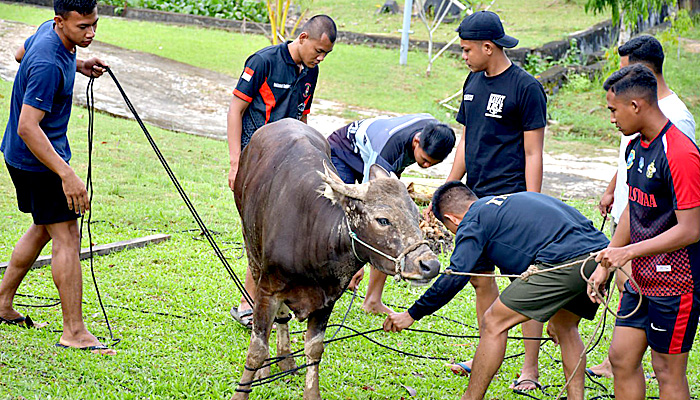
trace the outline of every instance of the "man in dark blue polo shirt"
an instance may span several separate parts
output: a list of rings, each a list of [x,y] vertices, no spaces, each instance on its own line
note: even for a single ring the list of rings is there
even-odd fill
[[[60,296],[63,315],[63,331],[56,346],[85,349],[99,354],[114,355],[115,351],[104,346],[86,329],[82,316],[82,275],[79,257],[80,247],[80,235],[77,220],[84,211],[90,209],[90,201],[84,184],[69,164],[71,157],[67,134],[76,71],[88,76],[100,76],[105,70],[98,66],[106,64],[98,59],[80,60],[76,58],[76,48],[89,46],[95,35],[98,18],[96,0],[54,0],[55,19],[43,23],[17,52],[15,58],[21,63],[13,85],[10,114],[1,147],[10,176],[16,189],[19,211],[32,214],[33,223],[15,246],[7,269],[0,284],[0,322],[30,327],[32,323],[30,318],[22,316],[12,308],[13,299],[19,286],[45,245],[52,240],[52,275]]]
[[[255,53],[246,60],[245,66],[233,94],[227,117],[227,132],[229,148],[230,166],[228,181],[229,187],[233,191],[240,155],[256,130],[266,124],[286,118],[293,118],[306,122],[310,109],[318,77],[318,66],[333,49],[337,31],[334,21],[326,15],[317,15],[308,20],[303,26],[297,38],[293,41],[267,47]],[[252,328],[252,308],[243,297],[240,306],[231,308],[232,316],[248,328]],[[249,269],[246,274],[245,283],[246,291],[252,296],[255,291],[255,285]]]
[[[503,274],[522,274],[532,264],[541,269],[563,264],[576,263],[564,268],[532,275],[528,280],[516,279],[506,288],[484,314],[480,327],[480,340],[476,351],[470,383],[462,399],[483,399],[490,382],[503,361],[508,330],[518,324],[533,319],[541,322],[550,321],[550,328],[561,347],[563,364],[566,371],[573,371],[584,348],[577,329],[580,318],[593,319],[598,305],[587,299],[587,284],[580,275],[583,263],[585,276],[591,276],[597,265],[591,253],[604,249],[609,243],[604,234],[574,208],[541,193],[526,192],[478,198],[460,181],[451,181],[440,187],[433,196],[433,213],[451,231],[456,234],[454,251],[451,257],[449,270],[460,272],[477,272],[476,268],[482,260],[497,265]],[[412,325],[414,321],[434,312],[450,301],[470,280],[470,276],[442,275],[406,312],[390,314],[383,325],[386,331],[399,331]],[[584,369],[579,367],[568,388],[568,399],[582,399],[584,388]]]

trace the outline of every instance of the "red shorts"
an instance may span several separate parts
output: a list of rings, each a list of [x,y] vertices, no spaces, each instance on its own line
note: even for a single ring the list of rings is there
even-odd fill
[[[645,330],[648,344],[654,351],[664,354],[678,354],[690,352],[697,329],[700,316],[700,293],[696,292],[675,296],[666,296],[662,297],[650,296],[642,296],[642,303],[640,309],[628,319],[617,319],[616,326],[632,327]],[[633,291],[628,280],[625,284],[624,291],[620,300],[619,315],[627,315],[635,309],[639,300],[639,294]]]

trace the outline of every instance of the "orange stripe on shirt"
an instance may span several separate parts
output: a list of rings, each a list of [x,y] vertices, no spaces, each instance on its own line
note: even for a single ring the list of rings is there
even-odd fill
[[[252,68],[246,67],[245,66],[244,72],[249,74],[252,77],[254,74],[254,70],[250,69]]]
[[[234,89],[233,94],[236,96],[249,103],[253,101],[252,97],[249,96],[242,92],[237,89]]]
[[[269,122],[271,114],[272,109],[276,106],[276,100],[273,93],[272,93],[271,89],[267,83],[267,77],[264,82],[261,86],[259,91],[264,102],[266,106],[266,114],[265,125]]]

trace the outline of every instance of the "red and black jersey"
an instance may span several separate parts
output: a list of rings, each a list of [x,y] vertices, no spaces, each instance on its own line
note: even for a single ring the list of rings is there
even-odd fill
[[[288,48],[289,42],[263,48],[248,58],[233,94],[243,100],[250,103],[243,116],[243,127],[241,141],[242,147],[246,146],[254,132],[265,124],[287,118],[301,119],[303,115],[309,113],[318,76],[318,67],[310,68],[304,66],[301,71],[292,58]]]
[[[639,136],[632,140],[626,150],[627,169],[629,189],[629,204],[631,244],[655,237],[677,225],[675,210],[691,209],[700,206],[700,154],[696,145],[669,121],[658,135],[649,143],[644,143]],[[700,290],[700,243],[695,243],[684,248],[668,253],[634,259],[632,265],[634,278],[639,283],[643,295],[652,296],[675,296]]]

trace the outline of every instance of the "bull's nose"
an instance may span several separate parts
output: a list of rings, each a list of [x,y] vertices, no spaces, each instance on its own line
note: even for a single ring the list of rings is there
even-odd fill
[[[431,279],[438,275],[440,268],[440,263],[438,259],[430,259],[426,260],[420,260],[419,265],[420,263],[421,272],[425,279]]]

